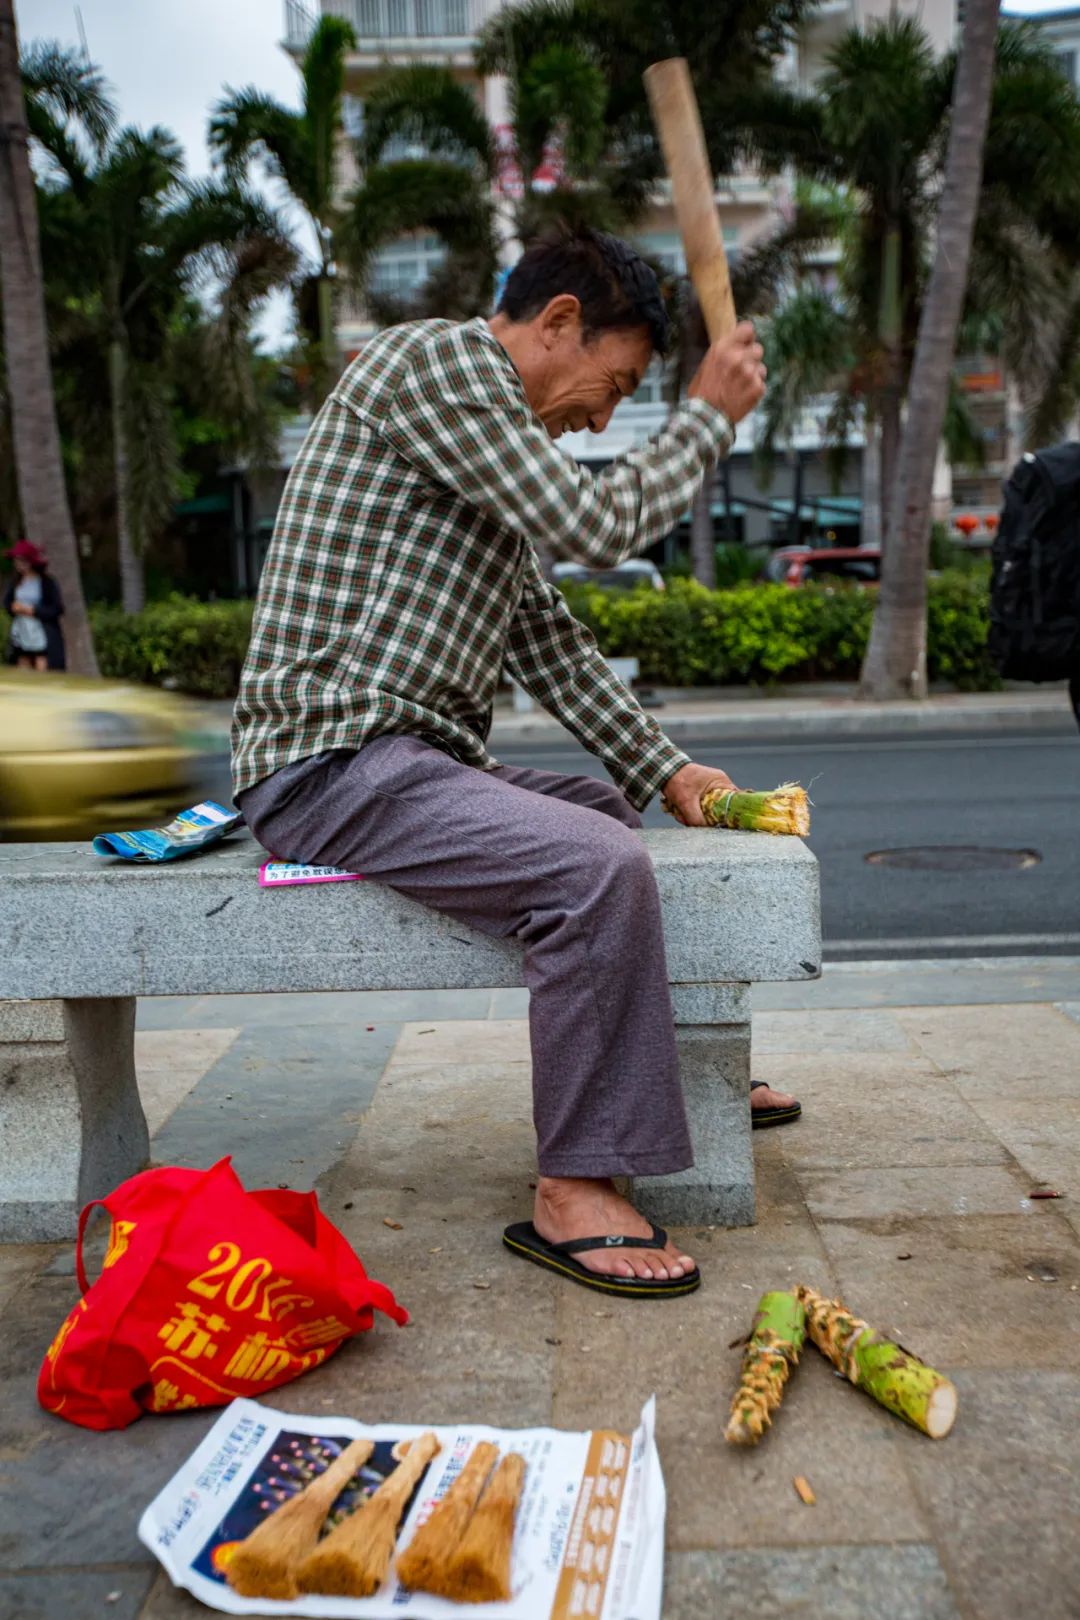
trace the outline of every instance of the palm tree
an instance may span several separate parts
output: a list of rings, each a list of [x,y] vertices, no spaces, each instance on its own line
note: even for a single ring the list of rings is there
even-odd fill
[[[209,129],[209,144],[234,180],[242,179],[254,157],[260,159],[268,172],[283,183],[307,217],[317,244],[317,264],[314,274],[317,313],[316,392],[321,401],[338,371],[333,301],[337,233],[340,221],[340,201],[336,185],[337,146],[341,138],[345,55],[356,40],[351,24],[338,16],[322,16],[313,32],[302,63],[302,110],[294,111],[252,86],[236,92],[228,88],[214,110]]]
[[[85,604],[75,538],[65,484],[50,365],[36,202],[28,148],[30,126],[36,133],[76,119],[88,141],[99,146],[106,137],[114,115],[100,75],[80,59],[55,49],[41,49],[24,59],[21,70],[12,0],[0,0],[0,298],[3,308],[3,341],[19,497],[27,532],[47,545],[65,605],[65,636],[69,666],[78,673],[97,674],[97,664]]]
[[[946,410],[952,364],[966,293],[973,234],[981,184],[985,138],[989,120],[1000,0],[968,0],[954,89],[943,187],[937,212],[934,262],[922,310],[908,394],[908,412],[882,570],[882,582],[861,678],[862,694],[873,699],[926,696],[926,585],[933,476]]]
[[[54,166],[41,191],[41,218],[46,271],[65,309],[69,339],[92,346],[107,379],[122,595],[125,611],[138,612],[145,600],[143,553],[147,539],[168,519],[177,487],[177,449],[170,400],[169,355],[177,314],[193,290],[213,280],[220,284],[220,364],[227,365],[252,308],[273,286],[287,283],[295,267],[295,253],[267,204],[232,185],[186,180],[181,149],[166,130],[120,130],[95,160],[72,147],[62,128],[47,146]]]

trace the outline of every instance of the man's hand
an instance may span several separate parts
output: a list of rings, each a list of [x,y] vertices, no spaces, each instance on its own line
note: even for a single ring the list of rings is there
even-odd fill
[[[726,774],[717,768],[689,762],[673,775],[663,787],[663,798],[683,825],[700,827],[707,825],[701,809],[701,796],[707,789],[716,788],[737,792],[736,786]]]
[[[756,338],[751,322],[740,322],[730,335],[712,344],[688,388],[689,398],[702,398],[726,414],[733,425],[743,419],[763,397],[765,390],[766,368],[763,363],[764,350]]]

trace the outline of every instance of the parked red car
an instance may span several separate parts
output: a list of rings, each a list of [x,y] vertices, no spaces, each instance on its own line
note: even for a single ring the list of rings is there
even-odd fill
[[[881,551],[877,548],[833,548],[785,547],[774,551],[766,565],[765,576],[769,581],[797,586],[812,582],[836,580],[866,585],[880,581]]]

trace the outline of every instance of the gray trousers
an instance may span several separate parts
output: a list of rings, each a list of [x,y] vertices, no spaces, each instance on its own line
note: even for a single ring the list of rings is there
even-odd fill
[[[257,839],[279,859],[331,865],[362,873],[488,934],[522,940],[530,1007],[534,1108],[540,1173],[560,1177],[650,1176],[688,1169],[693,1157],[679,1080],[658,895],[650,859],[633,831],[641,820],[617,788],[606,782],[508,766],[484,773],[409,735],[379,736],[356,753],[336,752],[288,766],[243,794],[240,807]]]

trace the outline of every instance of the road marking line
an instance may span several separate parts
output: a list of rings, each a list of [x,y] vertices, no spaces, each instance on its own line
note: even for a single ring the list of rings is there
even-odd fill
[[[824,945],[825,954],[842,954],[872,950],[890,951],[894,950],[931,948],[954,949],[962,948],[1047,947],[1080,946],[1080,933],[1046,933],[1048,934],[948,935],[919,937],[913,936],[900,936],[892,938],[825,940]]]
[[[868,737],[855,741],[844,742],[818,741],[811,734],[801,740],[794,738],[774,743],[758,742],[741,743],[738,738],[696,737],[692,732],[678,736],[677,740],[683,743],[699,741],[713,749],[718,745],[730,753],[757,753],[786,752],[796,747],[818,753],[847,752],[894,752],[930,750],[954,750],[958,748],[1022,748],[1045,747],[1058,743],[1076,749],[1075,733],[1064,732],[1040,736],[1024,736],[938,737],[920,740],[874,740]]]

